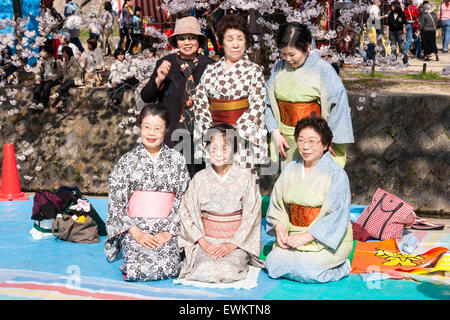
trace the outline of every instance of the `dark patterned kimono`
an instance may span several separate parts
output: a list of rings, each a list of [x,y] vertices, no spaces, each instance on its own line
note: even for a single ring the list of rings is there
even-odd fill
[[[110,174],[109,183],[108,211],[106,225],[108,234],[105,243],[105,251],[108,261],[112,262],[116,260],[121,248],[123,254],[124,262],[120,269],[128,281],[141,281],[165,279],[178,276],[180,269],[180,251],[177,243],[180,230],[180,221],[178,210],[182,196],[188,185],[189,177],[184,158],[180,153],[163,144],[157,157],[154,161],[143,145],[139,145],[121,157]],[[128,204],[133,191],[174,192],[175,196],[173,207],[167,218],[157,218],[129,217],[128,212]],[[143,231],[152,235],[166,231],[174,235],[170,241],[157,248],[144,248],[127,232],[134,224]]]

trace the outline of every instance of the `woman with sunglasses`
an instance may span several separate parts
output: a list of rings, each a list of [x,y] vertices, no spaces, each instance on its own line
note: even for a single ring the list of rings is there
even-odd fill
[[[200,46],[201,48],[206,39],[201,32],[199,23],[195,17],[186,17],[176,21],[174,33],[167,39],[173,47],[178,49],[178,53],[167,55],[157,61],[153,74],[145,87],[141,90],[141,98],[145,103],[158,102],[165,105],[170,114],[170,126],[164,141],[166,145],[172,148],[181,140],[183,153],[187,163],[190,176],[201,169],[202,165],[194,165],[193,158],[193,148],[192,143],[194,116],[194,109],[193,98],[196,87],[207,65],[216,61],[197,53]],[[172,138],[172,135],[176,129],[183,129],[176,131]]]

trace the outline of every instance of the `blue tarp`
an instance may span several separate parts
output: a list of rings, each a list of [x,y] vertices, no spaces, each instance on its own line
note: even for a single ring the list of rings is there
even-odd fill
[[[35,19],[40,16],[40,0],[21,0],[22,18],[30,17],[30,21],[27,25],[27,29],[30,31],[35,31],[38,36],[38,28],[39,22]],[[12,20],[14,17],[13,5],[12,0],[0,0],[0,19],[4,19],[8,18]],[[0,33],[12,33],[11,27],[9,27],[4,29],[0,29]],[[30,65],[35,64],[36,58],[31,58],[27,61]],[[15,48],[13,48],[13,53],[15,52]]]

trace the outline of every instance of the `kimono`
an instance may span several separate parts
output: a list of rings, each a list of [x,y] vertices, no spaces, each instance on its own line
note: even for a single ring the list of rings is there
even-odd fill
[[[124,261],[120,269],[128,281],[142,281],[163,279],[177,276],[180,270],[180,253],[177,242],[177,236],[180,231],[180,221],[178,210],[182,195],[188,186],[189,178],[184,159],[181,154],[163,144],[157,157],[154,161],[143,145],[140,144],[120,158],[110,175],[109,182],[109,192],[107,222],[107,237],[104,247],[108,261],[114,262],[122,248]],[[129,201],[133,191],[173,192],[175,195],[172,208],[167,218],[155,218],[131,217],[127,212]],[[146,248],[139,244],[127,231],[135,225],[143,231],[152,235],[167,231],[173,235],[170,241],[157,248]]]
[[[208,162],[208,155],[206,151],[204,139],[207,129],[211,127],[215,121],[211,109],[211,99],[222,102],[242,102],[248,100],[246,109],[234,110],[244,112],[236,119],[230,120],[241,139],[235,159],[243,168],[253,169],[258,165],[269,164],[267,140],[267,131],[265,125],[265,96],[264,79],[261,67],[249,60],[246,55],[228,70],[225,66],[225,57],[214,64],[208,65],[197,87],[194,102],[195,107],[194,112],[195,116],[194,133],[195,157],[204,159]]]
[[[279,105],[280,101],[295,103],[317,103],[321,117],[325,119],[332,131],[334,148],[337,156],[336,162],[344,168],[346,157],[346,144],[354,142],[353,131],[347,94],[344,85],[330,63],[322,59],[317,51],[313,51],[307,58],[305,62],[301,67],[294,69],[284,60],[280,60],[276,65],[269,80],[266,84],[267,93],[266,102],[266,122],[269,133],[278,128],[288,142],[290,147],[287,151],[287,158],[281,161],[282,167],[291,161],[300,157],[294,136],[296,120],[289,125],[281,121],[283,117]],[[270,146],[271,157],[274,162],[278,162],[278,151],[272,139]]]
[[[267,256],[265,263],[269,276],[275,278],[284,277],[304,283],[316,283],[336,281],[349,274],[351,269],[348,259],[353,247],[353,235],[350,217],[351,194],[348,178],[344,170],[332,160],[330,153],[326,152],[305,177],[302,158],[288,164],[282,172],[274,186],[268,211],[266,229],[268,234],[276,236],[275,225],[279,223],[283,224],[288,235],[305,232],[309,232],[315,239],[300,247],[284,249],[275,241],[273,249]]]
[[[249,264],[259,267],[263,267],[263,263],[259,258],[261,247],[260,233],[261,225],[261,197],[253,174],[248,169],[244,169],[234,164],[224,177],[219,177],[212,167],[208,166],[195,175],[182,199],[179,212],[181,219],[181,232],[179,238],[179,245],[185,252],[186,260],[181,270],[179,277],[197,281],[217,283],[232,282],[238,281],[246,278]],[[204,219],[205,212],[230,217],[229,213],[233,213],[242,210],[242,216],[240,224],[234,226],[234,230],[228,233],[229,223],[215,234],[209,233],[213,228],[208,227]],[[213,259],[210,255],[203,251],[197,241],[204,237],[213,244],[234,243],[238,248],[229,254],[218,260]]]

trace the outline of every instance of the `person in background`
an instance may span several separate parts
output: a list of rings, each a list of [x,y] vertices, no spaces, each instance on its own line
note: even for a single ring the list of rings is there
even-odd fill
[[[420,26],[421,24],[422,44],[424,52],[424,61],[430,61],[430,55],[434,52],[437,61],[439,61],[438,51],[436,43],[437,18],[435,11],[435,6],[431,3],[429,3],[424,6],[424,13],[421,15]]]
[[[442,21],[442,29],[443,53],[447,53],[448,52],[448,48],[450,41],[450,0],[443,0],[443,1],[440,5],[438,11],[438,19]]]
[[[383,20],[388,16],[386,15],[381,15],[381,10],[380,8],[381,4],[381,0],[375,0],[369,10],[369,17],[367,21],[367,25],[368,29],[373,28],[375,28],[376,32],[376,38],[377,38],[376,42],[378,46],[382,48],[381,54],[384,56],[385,54],[385,50],[384,45],[382,41],[383,33],[384,35],[383,28],[384,30],[383,24]]]
[[[111,2],[107,1],[104,4],[104,11],[101,16],[102,36],[101,46],[103,55],[110,56],[114,51],[114,45],[112,40],[113,32],[113,25],[114,19],[112,6]]]
[[[125,53],[123,49],[119,48],[115,50],[114,55],[116,61],[111,65],[109,78],[108,81],[108,88],[109,86],[111,101],[116,108],[121,103],[124,93],[127,88],[133,88],[137,86],[140,82],[134,77],[125,77],[128,72],[128,67],[127,63],[125,59]]]
[[[74,1],[68,0],[64,0],[66,1],[66,5],[64,11],[64,16],[67,18],[73,15],[77,16],[81,18],[81,11],[78,5]],[[73,28],[75,29],[70,29],[64,30],[71,34],[71,39],[70,41],[75,44],[81,53],[84,51],[83,45],[82,45],[80,40],[79,39],[80,33],[80,29],[78,28]]]
[[[89,37],[91,38],[95,38],[98,42],[100,39],[101,41],[100,36],[102,32],[101,25],[101,21],[97,18],[97,14],[94,12],[90,12],[89,17],[90,20],[89,21],[88,27],[89,31]]]
[[[139,42],[141,45],[141,51],[142,49],[142,29],[143,27],[141,15],[142,14],[142,10],[140,7],[136,7],[135,10],[133,17],[133,32],[131,36],[132,38],[132,42],[130,47],[129,52],[132,56],[134,54],[134,50],[138,44]]]
[[[405,45],[404,40],[406,36],[406,14],[402,11],[399,0],[394,0],[390,6],[390,11],[387,18],[387,28],[391,45],[391,49],[394,45],[396,50],[392,50],[394,55],[397,57],[397,48],[399,53],[403,55],[402,61],[405,66],[408,66],[408,56],[405,50]]]
[[[55,93],[51,97],[56,104],[56,108],[58,109],[62,108],[67,101],[69,97],[69,89],[76,86],[81,84],[81,77],[82,71],[78,61],[74,55],[71,47],[67,46],[62,48],[62,62],[58,61],[59,65],[58,72],[58,76],[61,81],[61,84]]]
[[[88,49],[81,55],[80,60],[80,65],[83,71],[84,78],[84,82],[87,87],[93,87],[100,86],[102,79],[100,72],[105,71],[105,66],[103,57],[101,49],[97,45],[97,40],[94,38],[89,38],[87,41],[87,45]]]
[[[51,46],[47,45],[41,49],[41,57],[37,63],[37,71],[35,74],[35,81],[34,88],[33,103],[29,107],[30,109],[41,110],[48,107],[49,103],[50,91],[52,87],[58,84],[58,68],[57,59],[52,56],[53,52],[53,48]]]
[[[125,39],[125,52],[128,53],[130,49],[132,41],[131,37],[133,30],[133,1],[131,0],[125,0],[125,2],[122,9],[122,21],[123,31]]]
[[[65,32],[62,36],[62,40],[60,45],[58,48],[58,59],[62,60],[62,49],[65,47],[69,47],[72,49],[73,55],[76,59],[79,59],[80,57],[80,53],[77,46],[74,44],[70,42],[71,37],[70,33]]]
[[[406,8],[405,6],[404,12],[407,20],[406,27],[407,32],[405,42],[405,50],[407,54],[411,49],[412,45],[413,35],[415,32],[419,30],[420,24],[418,19],[419,13],[419,12],[418,8],[414,5],[413,4],[411,0],[408,0],[405,4]]]

